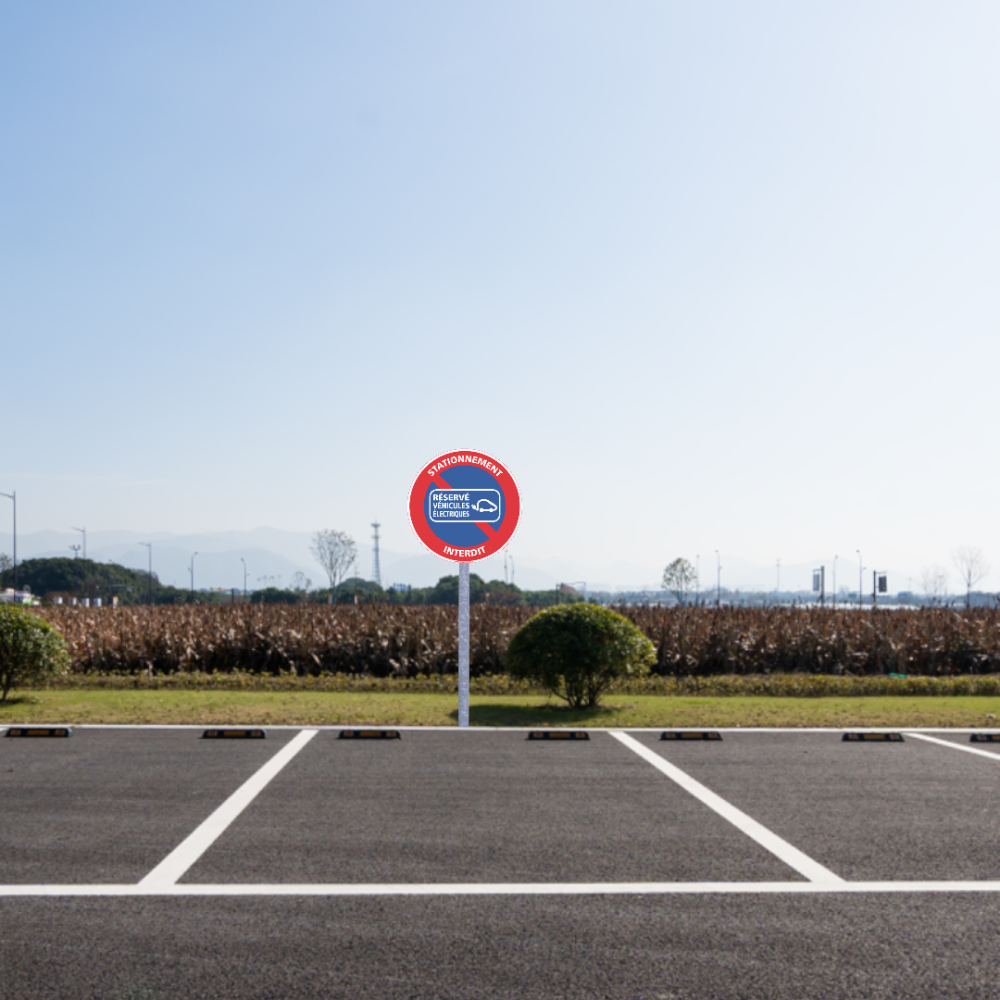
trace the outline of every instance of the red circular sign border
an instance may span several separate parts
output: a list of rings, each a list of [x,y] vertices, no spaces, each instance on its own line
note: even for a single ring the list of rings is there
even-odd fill
[[[411,486],[409,501],[409,513],[411,525],[421,542],[435,555],[456,563],[480,561],[497,554],[508,544],[516,529],[520,518],[521,504],[520,494],[516,481],[508,468],[495,457],[483,452],[465,449],[455,449],[442,454],[424,464]],[[426,519],[424,504],[428,485],[436,480],[439,486],[446,486],[447,467],[435,473],[430,472],[435,466],[458,456],[485,460],[494,465],[509,481],[513,489],[509,491],[505,482],[501,482],[505,505],[505,514],[500,530],[484,529],[489,537],[482,545],[464,549],[448,545],[432,531]],[[454,461],[449,465],[470,465],[474,463]]]

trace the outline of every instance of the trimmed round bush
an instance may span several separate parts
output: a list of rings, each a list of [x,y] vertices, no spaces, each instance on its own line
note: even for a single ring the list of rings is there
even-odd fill
[[[527,622],[512,637],[505,656],[506,669],[513,677],[537,682],[575,708],[596,706],[602,693],[614,679],[645,677],[655,660],[655,649],[651,641],[628,619],[610,609],[587,603],[556,606],[542,611]]]
[[[0,604],[0,701],[5,701],[11,688],[25,683],[38,681],[62,672],[68,667],[70,658],[67,645],[61,633],[47,622],[26,608],[10,604]]]

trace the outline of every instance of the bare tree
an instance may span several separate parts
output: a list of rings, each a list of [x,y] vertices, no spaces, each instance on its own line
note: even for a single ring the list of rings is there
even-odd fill
[[[924,593],[930,600],[932,604],[937,603],[946,596],[948,584],[948,574],[946,569],[938,564],[921,568],[921,583]]]
[[[696,579],[695,569],[685,558],[677,558],[665,568],[662,581],[662,585],[672,593],[680,604],[686,604],[688,592]]]
[[[312,585],[311,579],[307,577],[300,571],[296,571],[291,580],[290,586],[293,591],[305,597],[308,593]]]
[[[356,549],[354,541],[347,533],[329,529],[317,531],[313,536],[310,551],[328,575],[331,589],[336,589],[344,579],[356,560]]]
[[[974,546],[961,546],[953,552],[953,561],[967,589],[966,607],[970,607],[972,587],[983,579],[990,572],[990,567],[981,548]]]

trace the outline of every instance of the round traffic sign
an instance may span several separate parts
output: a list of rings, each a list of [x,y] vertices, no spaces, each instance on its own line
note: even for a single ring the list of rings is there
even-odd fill
[[[487,558],[501,551],[513,535],[520,515],[520,497],[515,481],[507,468],[494,457],[475,451],[456,450],[440,455],[425,465],[416,478],[410,491],[409,510],[411,523],[417,535],[426,547],[435,554],[455,562],[472,562]]]

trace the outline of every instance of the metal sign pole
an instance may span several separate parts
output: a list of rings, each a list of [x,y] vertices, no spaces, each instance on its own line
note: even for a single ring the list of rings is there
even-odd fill
[[[469,727],[469,656],[470,582],[470,564],[462,561],[459,565],[459,607],[458,678],[459,696],[458,723],[460,727]]]

